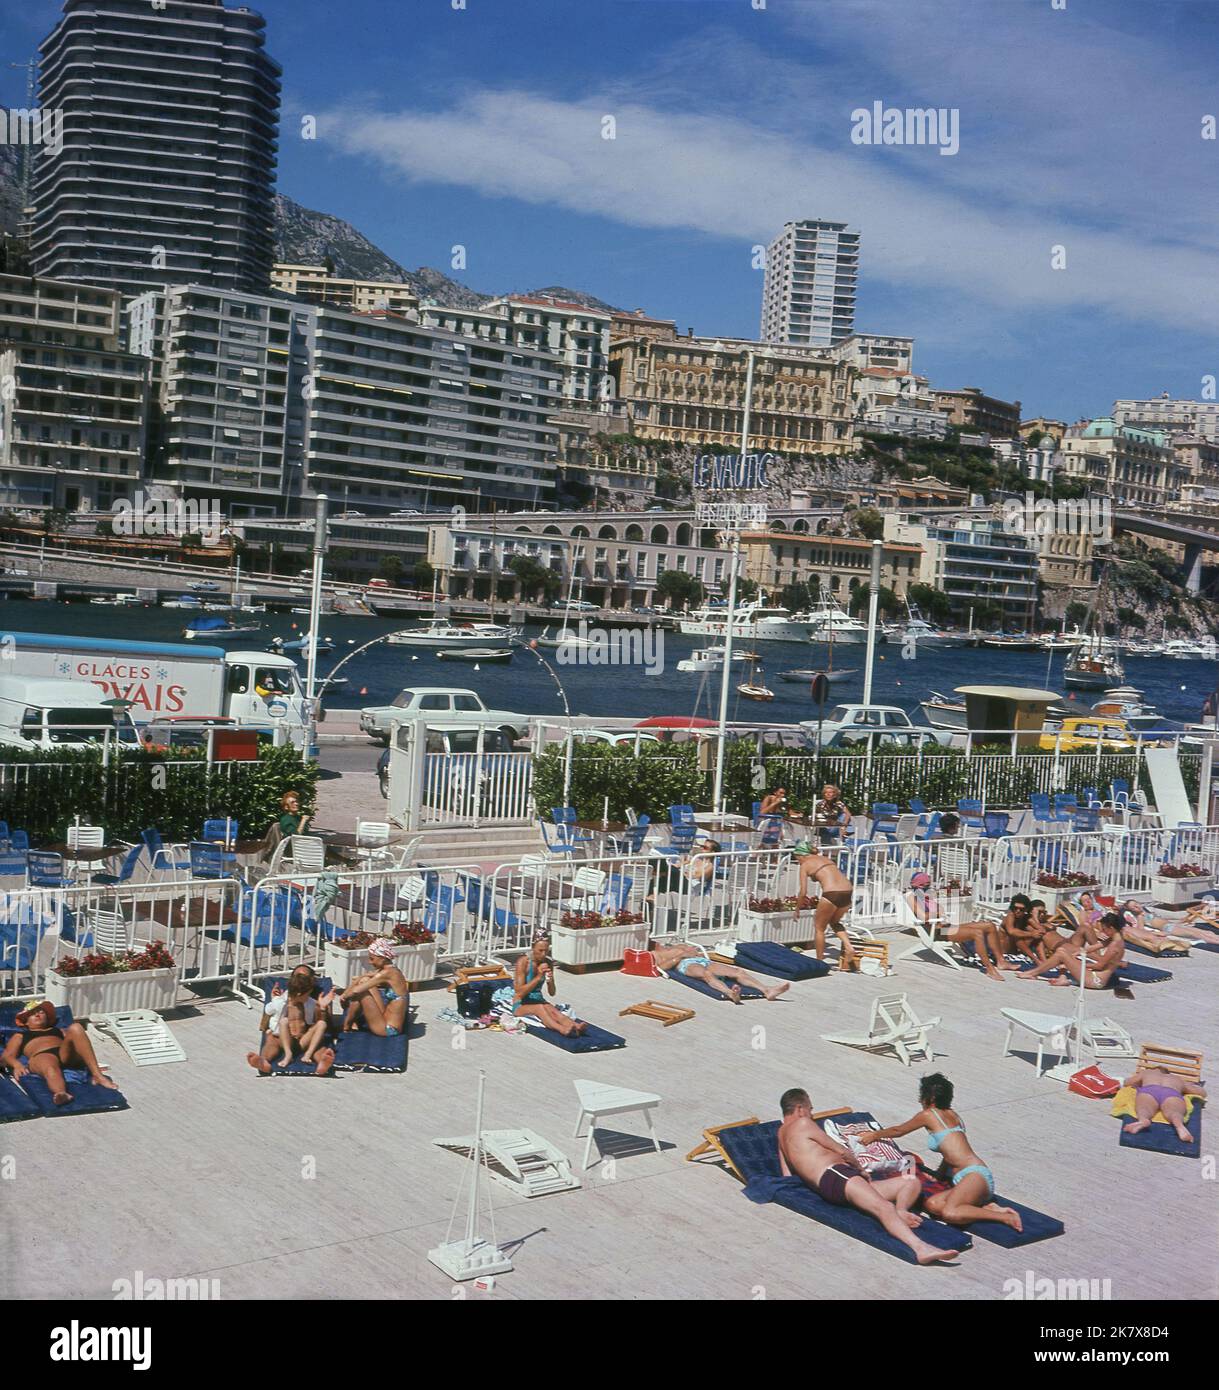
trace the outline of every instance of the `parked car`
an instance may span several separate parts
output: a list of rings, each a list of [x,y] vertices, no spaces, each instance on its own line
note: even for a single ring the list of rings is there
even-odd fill
[[[613,746],[626,745],[634,746],[637,738],[641,745],[649,743],[658,744],[660,740],[657,735],[643,731],[621,730],[587,729],[573,732],[574,742],[593,743],[605,743]]]
[[[401,720],[429,716],[459,725],[493,725],[514,741],[527,735],[531,726],[531,716],[515,712],[489,709],[475,692],[467,689],[440,687],[410,687],[402,690],[390,705],[362,709],[360,716],[360,729],[380,742],[387,742],[393,725]]]
[[[1136,737],[1123,719],[1093,716],[1073,717],[1062,720],[1059,732],[1044,732],[1039,740],[1041,748],[1052,751],[1057,747],[1063,752],[1096,751],[1099,739],[1101,752],[1131,752],[1136,746]]]
[[[560,600],[552,601],[551,607],[578,612],[600,612],[600,606],[585,600]]]
[[[198,592],[216,592],[221,589],[221,585],[213,581],[196,581],[189,585],[190,590]]]
[[[947,746],[952,742],[952,731],[934,729],[929,726],[915,726],[906,712],[898,706],[859,703],[835,705],[820,723],[822,746],[828,746],[839,732],[843,732],[866,735],[869,731],[901,731],[922,733],[929,736],[929,740]],[[819,726],[818,720],[805,720],[800,722],[801,729],[805,730],[811,744],[816,745]],[[844,746],[841,741],[835,746]]]

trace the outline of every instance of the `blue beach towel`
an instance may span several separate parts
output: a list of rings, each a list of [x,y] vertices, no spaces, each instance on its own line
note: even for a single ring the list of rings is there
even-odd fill
[[[843,1207],[828,1203],[797,1178],[783,1176],[780,1171],[777,1143],[778,1121],[726,1129],[718,1135],[721,1145],[746,1182],[745,1195],[749,1200],[759,1203],[775,1203],[891,1255],[915,1264],[913,1252],[889,1234],[871,1217],[853,1207]],[[962,1251],[972,1246],[969,1234],[927,1218],[918,1229],[919,1238],[939,1248]]]
[[[671,972],[661,972],[666,978],[695,990],[710,998],[726,1002],[730,1002],[727,998],[702,980],[693,978],[682,973],[675,968]],[[763,998],[762,992],[742,984],[741,989],[741,996],[742,1000]]]
[[[782,979],[797,981],[822,977],[830,973],[832,968],[829,963],[800,953],[781,943],[769,942],[745,942],[736,946],[735,961],[744,969]]]
[[[1193,1137],[1192,1143],[1187,1145],[1180,1140],[1172,1126],[1164,1123],[1153,1123],[1148,1129],[1132,1135],[1125,1131],[1125,1125],[1131,1121],[1129,1116],[1120,1116],[1119,1145],[1171,1156],[1199,1158],[1201,1150],[1201,1124],[1203,1105],[1196,1102],[1186,1123],[1187,1130]]]
[[[20,1086],[6,1076],[0,1076],[0,1123],[39,1117],[43,1113]]]
[[[570,1053],[586,1053],[610,1050],[627,1046],[625,1038],[591,1024],[582,1036],[565,1036],[556,1030],[527,1023],[527,1033]]]
[[[54,1104],[49,1088],[41,1077],[31,1072],[21,1080],[20,1086],[44,1116],[55,1117],[129,1109],[128,1102],[121,1092],[90,1083],[87,1071],[69,1068],[63,1073],[73,1099],[61,1107]]]

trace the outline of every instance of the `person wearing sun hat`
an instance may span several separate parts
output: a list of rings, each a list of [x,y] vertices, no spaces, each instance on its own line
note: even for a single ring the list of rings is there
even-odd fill
[[[1001,971],[1012,971],[1018,968],[1006,961],[998,928],[989,921],[977,921],[962,923],[947,920],[936,894],[930,890],[932,882],[929,874],[921,871],[915,873],[910,880],[910,889],[905,895],[906,905],[932,936],[940,936],[955,944],[969,943],[973,948],[987,976],[994,980],[1002,980]]]
[[[18,1081],[31,1072],[40,1076],[50,1089],[54,1105],[65,1105],[72,1100],[64,1075],[65,1068],[74,1068],[87,1070],[91,1083],[108,1089],[117,1089],[115,1083],[102,1073],[91,1043],[82,1025],[75,1022],[61,1026],[55,1006],[45,999],[31,999],[15,1017],[17,1032],[10,1037],[0,1057],[0,1066],[10,1068]]]
[[[346,1009],[342,1027],[347,1032],[360,1026],[379,1036],[398,1036],[405,1032],[409,998],[409,983],[394,962],[395,942],[383,937],[375,939],[367,948],[371,970],[352,982],[339,996],[339,1001]]]

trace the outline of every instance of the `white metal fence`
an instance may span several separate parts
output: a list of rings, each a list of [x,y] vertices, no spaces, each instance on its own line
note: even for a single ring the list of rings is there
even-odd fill
[[[472,752],[468,753],[429,753],[425,755],[419,824],[474,825],[527,823],[532,817],[532,784],[533,754],[526,752]]]

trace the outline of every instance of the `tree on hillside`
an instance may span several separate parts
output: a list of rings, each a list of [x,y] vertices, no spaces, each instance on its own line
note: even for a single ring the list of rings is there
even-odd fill
[[[854,513],[852,519],[853,525],[858,534],[869,540],[878,540],[883,538],[884,528],[884,519],[882,515],[877,509],[870,507],[862,507]]]
[[[655,592],[658,598],[668,600],[671,607],[683,609],[700,605],[705,595],[705,589],[701,582],[692,575],[683,571],[666,569],[658,575]]]

